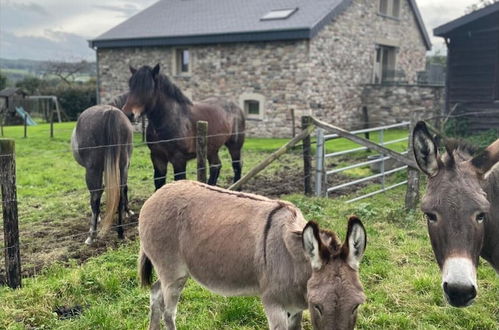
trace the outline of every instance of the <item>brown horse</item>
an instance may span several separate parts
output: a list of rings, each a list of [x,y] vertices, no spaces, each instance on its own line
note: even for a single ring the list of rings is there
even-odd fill
[[[153,194],[142,207],[139,220],[139,232],[141,243],[139,262],[139,273],[143,285],[151,285],[153,267],[158,275],[159,280],[151,289],[150,329],[159,329],[161,313],[168,329],[175,329],[176,308],[180,294],[188,278],[191,277],[211,291],[228,296],[259,296],[262,300],[270,329],[301,329],[302,311],[309,308],[314,329],[353,329],[356,321],[357,307],[366,300],[358,273],[367,242],[366,233],[360,220],[354,216],[349,219],[346,242],[342,244],[333,232],[321,230],[315,222],[306,222],[299,209],[290,203],[249,194],[235,192],[191,181],[179,181],[164,186]]]
[[[446,145],[446,153],[440,157],[437,147],[424,122],[418,122],[413,133],[413,149],[418,166],[428,177],[427,190],[420,207],[427,217],[428,231],[435,256],[442,272],[442,286],[447,300],[452,306],[465,307],[472,303],[477,293],[476,269],[480,255],[486,260],[499,272],[499,166],[495,166],[499,161],[499,139],[477,155],[474,148],[462,142],[448,141]]]
[[[137,70],[130,67],[132,75],[129,81],[129,94],[123,109],[124,113],[132,113],[136,116],[146,115],[149,121],[146,134],[154,170],[154,180],[156,189],[160,188],[166,181],[167,163],[172,162],[175,180],[186,179],[186,164],[188,160],[196,157],[196,121],[208,121],[207,157],[210,165],[210,174],[208,183],[212,185],[216,184],[220,171],[221,163],[218,153],[221,146],[225,145],[228,149],[231,156],[234,173],[234,182],[240,179],[241,173],[241,151],[244,141],[245,120],[243,111],[236,104],[217,98],[210,98],[194,104],[186,97],[176,85],[172,83],[166,75],[160,73],[159,64],[154,67],[144,66]],[[159,141],[171,140],[167,142]]]

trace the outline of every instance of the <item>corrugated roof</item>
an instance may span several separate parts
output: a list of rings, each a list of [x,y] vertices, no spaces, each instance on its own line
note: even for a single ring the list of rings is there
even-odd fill
[[[499,2],[493,4],[471,13],[449,22],[434,29],[433,32],[435,36],[440,36],[444,37],[454,30],[472,22],[494,13],[499,12]]]
[[[98,37],[89,41],[90,47],[119,47],[165,45],[199,44],[233,42],[262,41],[312,38],[324,26],[351,4],[352,0],[161,0]],[[283,9],[298,8],[296,12],[286,19],[268,20],[260,20],[264,15],[273,10]],[[421,32],[428,47],[429,41],[414,0],[408,0],[416,14]]]

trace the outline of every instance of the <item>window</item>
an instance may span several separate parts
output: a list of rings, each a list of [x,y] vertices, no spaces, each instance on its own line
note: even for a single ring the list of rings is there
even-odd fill
[[[244,109],[246,114],[250,116],[252,115],[259,116],[260,114],[260,102],[256,100],[248,100],[244,101]]]
[[[178,75],[186,74],[190,73],[190,53],[188,49],[177,49],[176,52],[176,71]]]
[[[400,0],[379,0],[379,12],[381,15],[393,17],[398,18],[400,15]]]
[[[373,81],[375,84],[388,83],[394,79],[396,74],[395,70],[396,56],[396,48],[382,45],[376,45],[376,51],[374,69]]]
[[[284,9],[272,10],[260,18],[260,20],[272,20],[285,19],[289,17],[293,14],[299,9],[297,8],[290,8],[288,9]]]
[[[252,120],[263,120],[264,116],[265,97],[263,95],[254,93],[245,93],[239,96],[239,105],[244,111],[247,119]]]

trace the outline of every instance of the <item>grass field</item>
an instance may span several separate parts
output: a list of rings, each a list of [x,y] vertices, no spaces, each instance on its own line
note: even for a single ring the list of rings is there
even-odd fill
[[[143,329],[147,327],[148,291],[137,287],[136,260],[138,247],[133,228],[126,230],[127,240],[117,243],[114,233],[108,234],[106,246],[97,251],[83,245],[89,215],[88,196],[84,183],[84,171],[72,158],[69,148],[69,139],[74,123],[57,124],[54,139],[49,138],[48,125],[30,126],[27,139],[22,139],[22,127],[5,127],[5,135],[16,139],[16,151],[18,190],[21,228],[21,248],[27,260],[23,267],[36,269],[36,276],[23,279],[23,289],[17,290],[0,287],[0,329]],[[445,303],[440,286],[440,276],[426,232],[426,225],[420,212],[406,213],[403,209],[404,187],[357,203],[345,204],[348,195],[333,199],[311,198],[298,194],[286,195],[282,198],[297,204],[308,220],[314,220],[344,236],[347,215],[356,214],[363,220],[368,232],[368,245],[365,257],[361,265],[361,278],[368,300],[359,310],[358,329],[497,329],[499,322],[499,278],[489,265],[482,263],[478,271],[479,295],[474,305],[466,309],[451,308]],[[226,298],[212,294],[190,280],[180,300],[177,323],[179,329],[261,329],[266,327],[266,320],[260,302],[255,298]],[[132,209],[138,211],[143,201],[153,192],[152,173],[147,147],[140,142],[140,137],[136,136],[129,181]],[[290,173],[284,180],[292,181],[299,174],[301,152],[298,148],[273,164],[261,174],[267,184],[276,184],[278,177]],[[244,151],[245,171],[288,140],[284,139],[248,139]],[[220,182],[221,186],[227,186],[232,176],[227,154],[224,150],[221,157],[224,165]],[[348,141],[337,141],[328,148],[335,151],[353,147]],[[195,178],[195,165],[192,161],[189,166],[190,178]],[[310,322],[306,314],[304,328],[311,329]],[[44,262],[30,259],[28,255],[35,255]],[[374,184],[362,189],[368,191],[376,189]],[[395,131],[394,138],[404,133]],[[402,148],[404,143],[394,147]]]

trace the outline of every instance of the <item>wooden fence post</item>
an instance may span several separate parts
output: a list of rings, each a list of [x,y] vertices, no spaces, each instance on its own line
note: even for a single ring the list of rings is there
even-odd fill
[[[2,115],[0,118],[0,136],[3,137],[4,135],[4,130],[3,128],[5,119],[5,115]]]
[[[17,199],[15,173],[15,142],[11,139],[0,139],[0,181],[2,204],[3,212],[4,230],[5,264],[7,284],[14,289],[21,286],[21,266],[19,240],[18,217]]]
[[[27,114],[25,114],[24,117],[24,138],[27,138]]]
[[[197,180],[206,184],[207,180],[207,170],[206,166],[207,148],[207,138],[208,122],[204,121],[198,121],[196,127],[197,131],[196,140],[197,167]]]
[[[411,168],[409,165],[407,175],[408,179],[405,200],[405,206],[406,210],[415,210],[419,201],[420,175],[419,169]],[[413,114],[411,118],[408,147],[408,155],[413,161],[415,160],[412,148],[412,133],[417,121],[416,116]]]
[[[53,138],[54,136],[54,125],[53,116],[54,118],[53,113],[54,113],[53,108],[50,112],[50,137]]]
[[[312,169],[311,162],[311,139],[309,134],[303,140],[303,150],[304,172],[304,191],[305,195],[312,195],[311,167]],[[312,124],[312,120],[310,116],[304,116],[301,118],[302,126],[302,131],[307,131]]]

